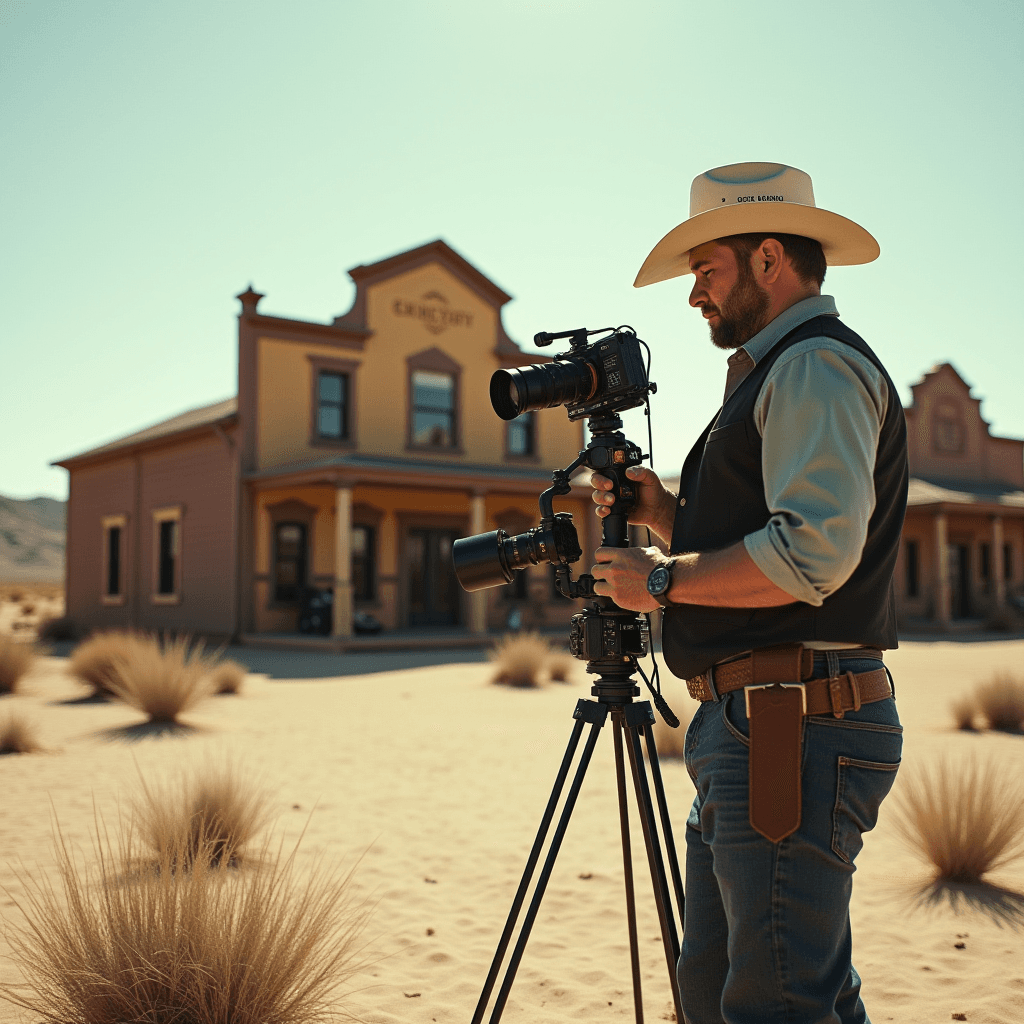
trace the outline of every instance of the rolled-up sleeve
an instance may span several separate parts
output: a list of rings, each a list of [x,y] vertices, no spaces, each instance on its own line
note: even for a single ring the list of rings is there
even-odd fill
[[[850,577],[860,560],[875,502],[873,475],[880,428],[886,412],[889,391],[880,370],[857,351],[832,339],[818,338],[795,345],[778,360],[764,384],[753,413],[762,441],[762,466],[766,502],[772,517],[764,528],[744,537],[745,548],[765,576],[799,601],[818,606]]]

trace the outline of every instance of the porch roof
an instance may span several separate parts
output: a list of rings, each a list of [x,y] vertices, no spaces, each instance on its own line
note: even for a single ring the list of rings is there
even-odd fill
[[[945,506],[972,506],[961,511],[976,511],[980,513],[1024,516],[1024,492],[1011,485],[988,481],[958,481],[914,477],[909,480],[908,507],[934,507],[938,512]]]
[[[243,474],[244,481],[255,483],[296,484],[325,483],[343,486],[366,483],[438,488],[478,488],[486,484],[496,484],[508,490],[538,493],[551,484],[551,469],[539,466],[467,463],[425,458],[409,458],[354,452],[348,452],[317,460],[290,464]],[[571,482],[576,492],[589,487],[590,471],[582,467],[573,474]]]

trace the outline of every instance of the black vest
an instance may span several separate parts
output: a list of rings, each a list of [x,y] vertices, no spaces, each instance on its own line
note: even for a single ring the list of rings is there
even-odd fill
[[[662,632],[665,661],[679,678],[692,678],[723,658],[749,650],[777,644],[816,640],[868,645],[886,649],[897,647],[893,577],[906,507],[908,479],[905,417],[896,387],[867,343],[832,315],[814,317],[783,337],[742,381],[690,451],[682,468],[679,493],[686,503],[677,505],[671,544],[671,553],[720,550],[765,527],[772,515],[765,502],[761,459],[762,441],[754,421],[755,402],[772,367],[783,351],[804,340],[824,336],[841,341],[863,354],[881,371],[888,388],[888,406],[880,434],[873,477],[876,500],[860,562],[849,579],[817,608],[804,602],[769,608],[729,608],[684,604],[665,609]],[[796,437],[786,443],[800,444]]]

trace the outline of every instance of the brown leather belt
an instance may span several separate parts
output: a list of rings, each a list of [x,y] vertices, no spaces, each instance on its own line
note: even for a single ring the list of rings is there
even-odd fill
[[[751,827],[775,844],[798,829],[802,818],[801,774],[804,716],[831,714],[839,720],[846,712],[893,695],[885,668],[855,674],[848,671],[829,678],[811,679],[815,652],[796,644],[759,649],[686,681],[691,697],[706,702],[744,688],[749,729],[748,774],[748,810]],[[881,651],[873,648],[844,650],[843,655],[881,660]]]
[[[857,710],[863,705],[887,698],[893,694],[885,668],[859,673],[845,672],[834,678],[810,679],[815,651],[795,644],[757,650],[736,660],[712,667],[709,671],[685,681],[690,696],[701,701],[715,700],[725,694],[742,688],[775,684],[802,685],[805,697],[804,715],[831,714],[840,719],[846,711]],[[838,652],[840,656],[881,659],[883,653],[874,647]]]

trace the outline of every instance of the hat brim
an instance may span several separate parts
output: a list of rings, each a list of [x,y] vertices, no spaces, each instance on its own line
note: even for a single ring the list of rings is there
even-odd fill
[[[874,260],[880,255],[879,245],[872,235],[853,221],[824,209],[792,203],[768,203],[748,205],[731,205],[699,214],[678,225],[665,235],[646,258],[634,282],[634,287],[642,287],[691,273],[688,257],[690,250],[709,241],[735,234],[775,232],[805,236],[821,242],[828,266],[865,264]]]

